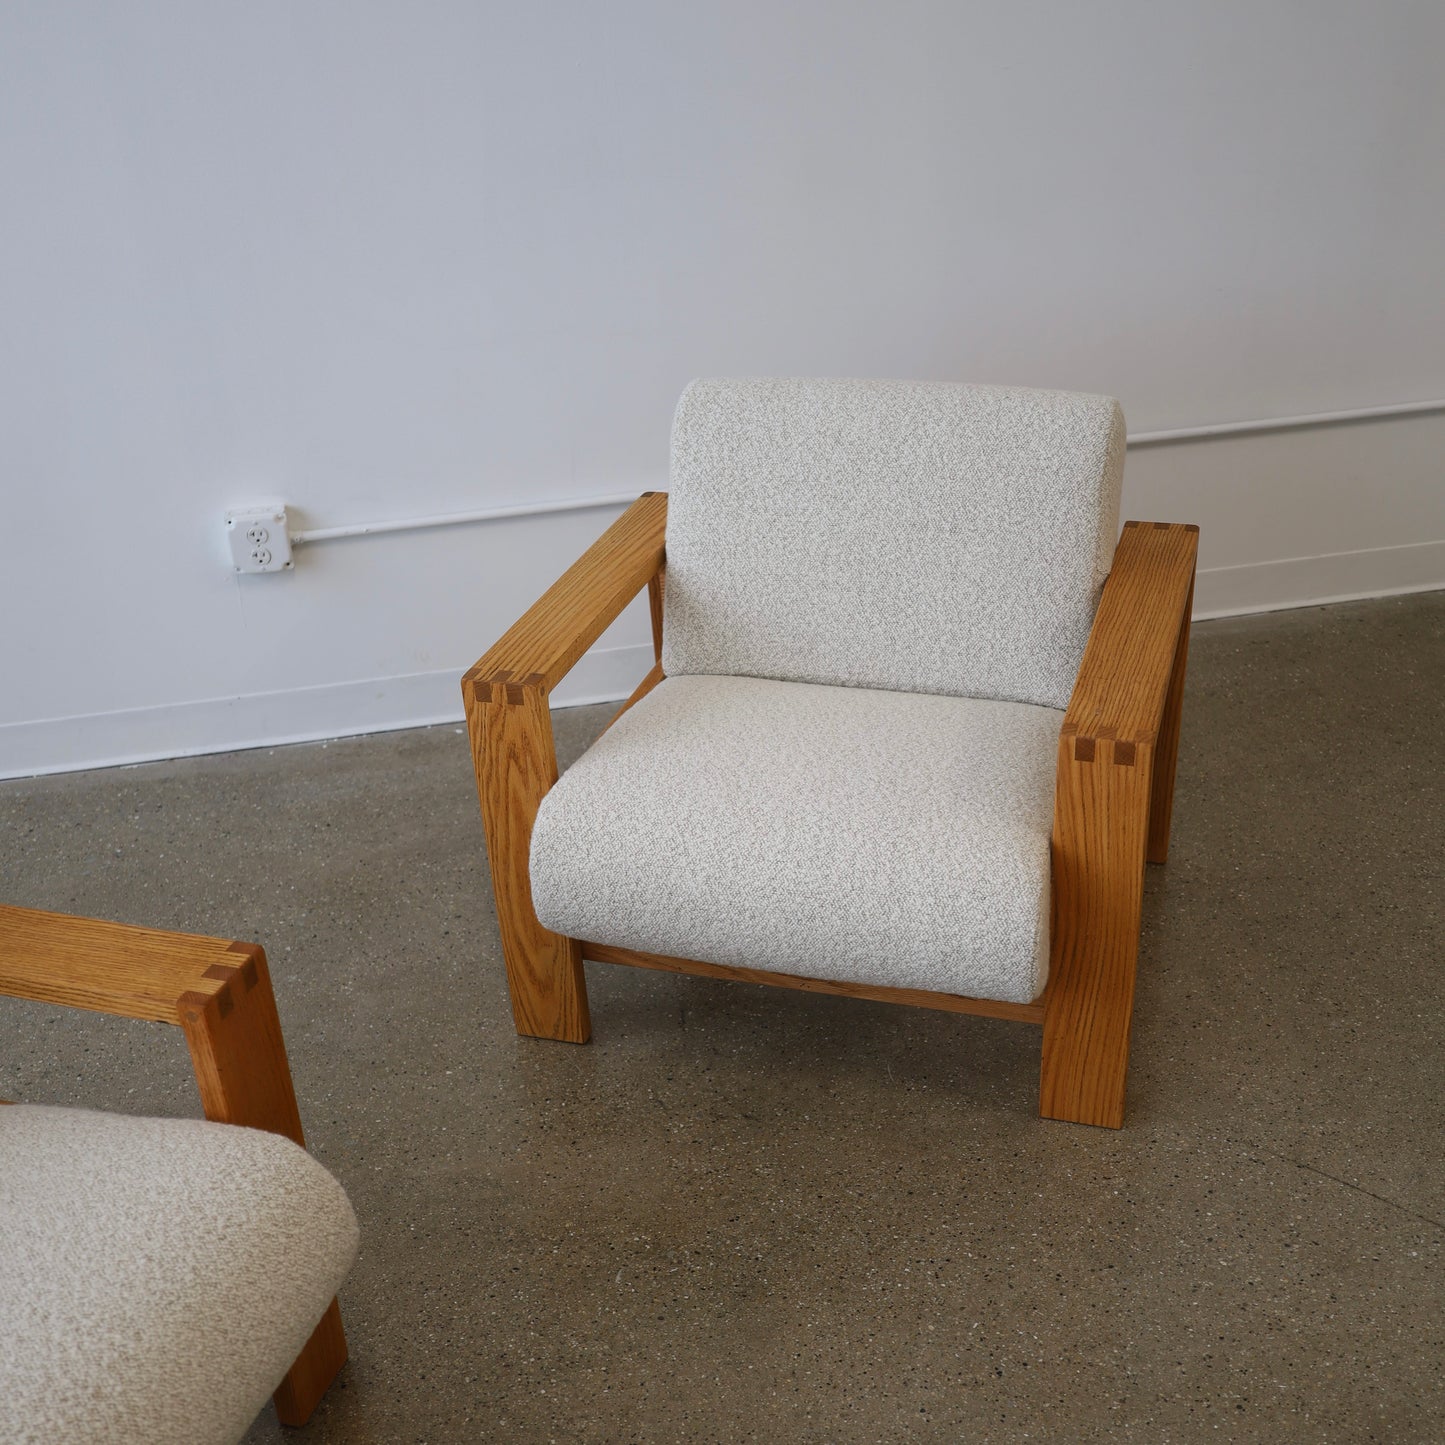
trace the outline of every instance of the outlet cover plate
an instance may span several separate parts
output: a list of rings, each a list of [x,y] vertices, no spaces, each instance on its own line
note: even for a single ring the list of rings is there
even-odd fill
[[[291,570],[294,566],[289,535],[289,527],[285,506],[268,506],[230,509],[225,515],[227,537],[234,571],[239,574],[273,573]]]

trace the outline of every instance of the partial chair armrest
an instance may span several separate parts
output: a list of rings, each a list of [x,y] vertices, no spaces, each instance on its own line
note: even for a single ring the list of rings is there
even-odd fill
[[[514,1017],[519,1034],[583,1042],[591,1035],[581,957],[576,941],[548,931],[536,917],[530,888],[529,861],[531,835],[539,805],[559,776],[547,695],[644,585],[651,591],[655,647],[660,651],[661,602],[667,494],[648,493],[639,498],[462,679],[462,687]],[[643,687],[661,678],[660,661]]]
[[[181,1001],[190,994],[209,999],[220,992],[251,955],[260,951],[257,946],[215,938],[156,930],[0,904],[0,994],[130,1018],[180,1024]]]
[[[278,1133],[306,1147],[264,950],[254,943],[157,930],[0,904],[0,994],[179,1026],[185,1034],[206,1118]],[[348,1357],[339,1305],[334,1299],[275,1393],[276,1412],[283,1425],[303,1425]]]
[[[304,1138],[264,951],[257,944],[146,928],[0,904],[0,994],[179,1026],[186,1036],[206,1118],[282,1133],[304,1147]]]
[[[514,701],[521,686],[550,692],[629,602],[663,569],[667,493],[650,492],[644,494],[582,555],[465,675],[462,688],[469,699],[485,700],[493,691],[510,689]]]
[[[1050,977],[1046,993],[1040,1107],[1044,1116],[1116,1127],[1122,1124],[1145,860],[1165,861],[1198,539],[1197,526],[1128,522],[1123,530],[1060,733],[1052,849],[1053,907]]]

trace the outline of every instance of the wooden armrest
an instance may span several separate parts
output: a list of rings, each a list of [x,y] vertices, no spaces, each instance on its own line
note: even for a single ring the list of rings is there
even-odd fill
[[[0,904],[0,994],[134,1018],[179,1025],[181,1000],[189,995],[215,996],[260,949],[255,945],[208,937],[168,932]]]
[[[1091,761],[1100,742],[1110,741],[1111,761],[1131,766],[1138,746],[1152,747],[1159,736],[1181,633],[1189,617],[1198,541],[1197,525],[1126,522],[1100,602],[1062,728],[1062,736],[1073,739],[1073,757],[1080,762]]]
[[[495,693],[499,700],[520,701],[522,688],[545,693],[556,685],[638,592],[663,568],[667,493],[651,492],[643,494],[463,677],[463,690],[468,696],[484,701]]]

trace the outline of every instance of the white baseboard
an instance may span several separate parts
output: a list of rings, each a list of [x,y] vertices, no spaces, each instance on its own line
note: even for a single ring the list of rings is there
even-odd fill
[[[24,777],[279,745],[462,721],[459,668],[298,689],[0,725],[0,778]],[[562,707],[624,699],[653,665],[651,643],[592,651],[584,656],[552,696],[553,706]]]
[[[281,691],[0,725],[0,779],[121,765],[461,721],[460,668]],[[1445,588],[1445,539],[1423,543],[1199,570],[1193,615],[1198,620]],[[585,655],[553,696],[554,707],[624,699],[651,666],[652,647],[644,644],[593,651]]]
[[[1445,544],[1445,540],[1278,560],[1237,566],[1200,569],[1197,575],[1193,616],[1198,620],[1445,589]]]

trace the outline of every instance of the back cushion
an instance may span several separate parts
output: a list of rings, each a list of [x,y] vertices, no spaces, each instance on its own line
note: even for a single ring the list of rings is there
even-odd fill
[[[740,675],[1067,706],[1115,544],[1125,436],[1120,406],[1104,396],[972,385],[862,380],[748,379],[694,381],[681,396],[673,427],[663,662],[666,673]]]

